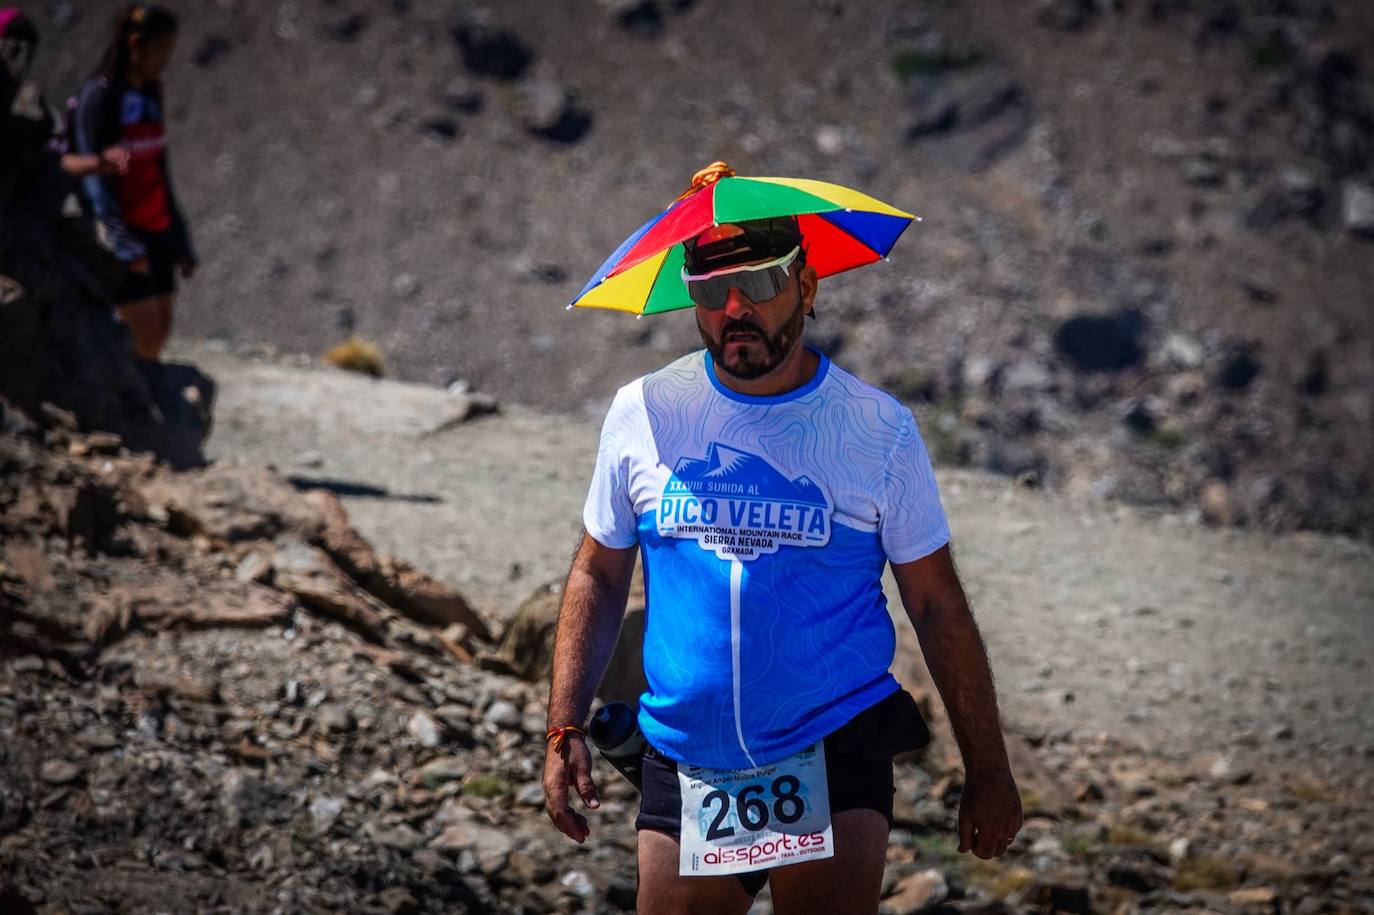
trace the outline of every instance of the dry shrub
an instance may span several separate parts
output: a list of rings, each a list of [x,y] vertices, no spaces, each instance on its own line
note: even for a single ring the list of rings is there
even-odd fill
[[[1048,815],[1049,809],[1043,797],[1037,792],[1032,789],[1020,788],[1019,792],[1023,810],[1023,816],[1027,817]]]
[[[480,798],[489,799],[505,796],[512,793],[512,785],[500,775],[491,773],[472,775],[463,781],[462,788],[464,793]]]
[[[382,378],[385,373],[384,361],[380,349],[373,343],[355,335],[330,349],[323,357],[325,362],[342,369],[368,375],[375,378]]]
[[[1105,839],[1108,844],[1116,845],[1150,847],[1155,844],[1154,836],[1144,830],[1130,824],[1122,823],[1114,823],[1109,827]]]
[[[1027,867],[1008,867],[983,886],[994,899],[1008,899],[1021,893],[1034,881],[1035,873]]]
[[[1098,841],[1096,837],[1085,832],[1080,831],[1071,833],[1063,837],[1060,843],[1063,850],[1072,858],[1079,861],[1092,862],[1097,856]]]
[[[980,859],[970,853],[960,856],[951,866],[951,871],[959,874],[967,881],[978,886],[986,888],[991,887],[1005,876],[1007,868],[1002,861],[996,859],[990,860]]]
[[[1226,890],[1236,886],[1239,881],[1239,875],[1234,867],[1217,858],[1206,856],[1197,856],[1186,859],[1178,865],[1173,882],[1173,887],[1177,890],[1185,892],[1198,889]]]
[[[1310,804],[1335,802],[1338,798],[1336,792],[1326,785],[1317,781],[1307,781],[1293,784],[1288,787],[1288,792],[1297,799]]]

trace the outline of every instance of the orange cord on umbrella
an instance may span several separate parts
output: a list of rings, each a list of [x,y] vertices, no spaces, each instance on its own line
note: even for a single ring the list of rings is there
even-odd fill
[[[732,177],[736,175],[735,170],[722,161],[718,160],[699,170],[692,177],[690,187],[675,199],[675,203],[709,186],[724,177]]]

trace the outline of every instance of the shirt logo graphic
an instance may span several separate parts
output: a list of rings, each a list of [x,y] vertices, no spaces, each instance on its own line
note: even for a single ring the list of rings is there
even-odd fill
[[[702,548],[713,551],[722,559],[750,560],[788,545],[802,547],[824,546],[830,538],[831,502],[822,487],[805,475],[791,480],[762,457],[712,441],[703,459],[680,457],[661,495],[655,516],[660,536],[696,539]]]

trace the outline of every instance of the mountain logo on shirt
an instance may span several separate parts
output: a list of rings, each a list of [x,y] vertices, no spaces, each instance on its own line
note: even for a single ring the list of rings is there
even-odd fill
[[[776,552],[781,546],[820,547],[829,542],[832,504],[824,489],[805,474],[791,479],[761,456],[727,445],[712,441],[703,458],[679,457],[661,496],[655,513],[660,536],[696,539],[702,548],[712,550],[721,558],[747,560]]]

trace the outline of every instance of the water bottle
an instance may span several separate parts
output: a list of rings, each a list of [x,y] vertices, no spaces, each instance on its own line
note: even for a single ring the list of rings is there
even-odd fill
[[[642,789],[641,767],[646,741],[638,725],[636,711],[624,702],[611,702],[601,706],[594,714],[588,726],[588,737],[603,757],[638,789]]]

